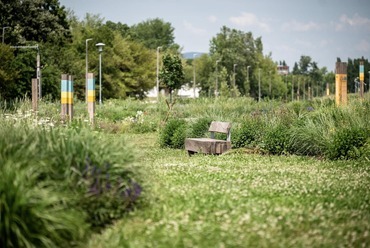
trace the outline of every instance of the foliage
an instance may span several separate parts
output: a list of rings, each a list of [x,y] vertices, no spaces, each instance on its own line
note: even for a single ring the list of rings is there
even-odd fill
[[[263,148],[271,154],[277,155],[281,155],[284,154],[287,150],[288,143],[289,137],[289,131],[288,127],[280,123],[278,123],[267,127],[267,130],[265,130],[265,134],[263,136]]]
[[[16,69],[14,61],[14,55],[10,47],[6,45],[2,44],[0,44],[0,61],[4,61],[0,64],[0,94],[2,98],[7,99],[11,99],[15,98],[15,94],[14,94],[17,90],[16,81],[18,77],[18,72]]]
[[[130,34],[133,39],[141,43],[146,47],[150,49],[157,49],[157,47],[164,47],[165,49],[169,48],[174,45],[175,45],[174,40],[175,39],[174,34],[174,29],[171,24],[171,23],[163,21],[164,20],[157,18],[149,19],[132,26],[130,29]]]
[[[369,136],[365,130],[357,127],[353,127],[349,128],[342,128],[336,131],[328,148],[327,155],[328,158],[333,160],[338,159],[358,159],[361,155],[361,149],[365,144],[366,141]]]
[[[71,201],[74,199],[70,197],[69,192],[62,192],[57,185],[51,182],[39,180],[50,170],[44,166],[37,165],[36,161],[14,160],[3,160],[4,161],[1,165],[0,182],[0,243],[1,247],[53,247],[70,246],[83,239],[87,232],[88,227],[85,221],[85,215],[75,209],[71,208]]]
[[[208,117],[204,117],[196,120],[191,126],[191,131],[189,135],[189,137],[197,138],[201,138],[205,136],[206,132],[208,135],[208,130],[212,120]]]
[[[185,139],[186,137],[186,123],[184,120],[180,119],[170,119],[168,121],[160,132],[159,143],[162,148],[166,148],[165,147],[177,149],[183,148]]]
[[[238,128],[233,128],[232,133],[232,139],[231,137],[233,149],[234,148],[241,148],[251,146],[258,146],[258,145],[262,140],[262,135],[263,131],[266,127],[265,128],[265,123],[259,118],[246,118],[241,124]]]
[[[67,20],[67,14],[64,6],[61,6],[58,0],[40,0],[36,1],[28,0],[24,1],[20,0],[15,0],[13,1],[3,1],[0,5],[0,13],[3,13],[0,17],[0,24],[4,27],[10,27],[6,30],[5,43],[8,44],[24,44],[25,41],[46,42],[51,42],[56,45],[63,44],[66,40],[70,38],[69,27]]]
[[[163,86],[169,91],[171,98],[170,102],[172,102],[172,91],[176,89],[178,89],[183,85],[184,81],[184,74],[181,60],[178,55],[165,54],[163,57],[163,66],[160,71],[159,76],[160,79],[163,84],[161,85]]]
[[[134,207],[142,190],[136,177],[139,173],[130,166],[135,157],[132,151],[121,139],[112,140],[109,136],[93,132],[88,125],[78,121],[72,123],[67,127],[50,125],[39,119],[34,119],[33,113],[22,116],[14,114],[1,115],[0,121],[2,128],[0,132],[0,160],[5,162],[0,167],[2,179],[0,185],[2,189],[1,196],[6,202],[0,204],[1,208],[7,208],[0,220],[2,232],[9,232],[9,236],[1,234],[1,237],[10,237],[13,241],[17,238],[21,242],[20,246],[35,247],[43,246],[47,247],[75,242],[79,242],[89,230],[88,225],[94,228],[101,228],[120,218],[128,211]],[[15,181],[13,192],[7,184],[11,184]],[[33,224],[19,222],[23,217],[23,221],[30,220]],[[11,214],[11,210],[18,211],[15,216]],[[12,171],[17,172],[21,174],[8,174]],[[14,169],[13,165],[18,166],[19,170]],[[19,201],[20,207],[16,208]],[[32,216],[27,212],[32,211]]]

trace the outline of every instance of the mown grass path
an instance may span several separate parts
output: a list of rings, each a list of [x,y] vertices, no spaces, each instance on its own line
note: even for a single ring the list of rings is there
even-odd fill
[[[138,148],[140,160],[139,164],[143,169],[145,181],[147,204],[133,212],[100,235],[93,237],[89,243],[89,247],[370,247],[370,165],[348,162],[336,162],[320,161],[312,158],[277,156],[265,156],[235,152],[220,156],[211,156],[197,155],[189,158],[184,150],[159,149],[155,133],[154,134],[131,135],[126,138]]]

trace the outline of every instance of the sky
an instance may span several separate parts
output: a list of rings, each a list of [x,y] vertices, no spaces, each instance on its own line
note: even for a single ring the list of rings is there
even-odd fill
[[[170,22],[174,28],[175,42],[182,47],[182,52],[209,52],[210,40],[220,32],[222,26],[233,28],[246,32],[251,32],[255,38],[262,37],[265,55],[271,54],[273,61],[285,61],[292,69],[295,62],[299,61],[301,55],[307,55],[317,62],[319,67],[327,67],[329,71],[333,71],[337,57],[344,61],[349,58],[353,59],[363,57],[370,60],[370,0],[282,0],[278,1],[270,0],[135,0],[60,0],[60,4],[73,11],[81,21],[87,13],[98,14],[106,21],[120,22],[131,26],[150,19],[159,18],[166,22]]]

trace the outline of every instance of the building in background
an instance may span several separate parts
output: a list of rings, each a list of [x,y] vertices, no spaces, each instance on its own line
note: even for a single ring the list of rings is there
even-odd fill
[[[286,75],[289,74],[289,66],[285,65],[277,65],[277,68],[278,74],[282,75]]]

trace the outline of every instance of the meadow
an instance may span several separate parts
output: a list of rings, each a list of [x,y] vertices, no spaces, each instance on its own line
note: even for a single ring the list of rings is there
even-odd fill
[[[1,169],[0,191],[1,199],[0,241],[3,247],[21,246],[26,247],[282,247],[368,247],[370,243],[370,110],[369,95],[363,102],[352,97],[348,106],[336,108],[333,99],[327,98],[283,104],[277,101],[266,101],[259,103],[247,98],[227,99],[178,99],[170,113],[163,99],[159,105],[150,101],[122,100],[110,100],[97,107],[95,124],[88,123],[85,103],[75,103],[75,119],[70,123],[61,122],[58,102],[41,102],[37,115],[29,111],[31,103],[24,101],[2,106],[0,151]],[[233,123],[232,134],[233,150],[219,156],[195,155],[190,158],[182,147],[184,137],[207,136],[207,126],[211,120],[229,121]]]

